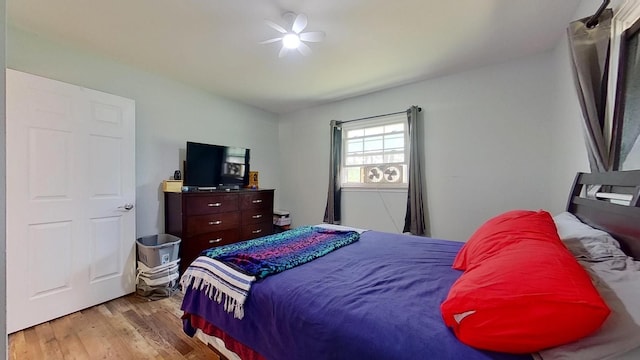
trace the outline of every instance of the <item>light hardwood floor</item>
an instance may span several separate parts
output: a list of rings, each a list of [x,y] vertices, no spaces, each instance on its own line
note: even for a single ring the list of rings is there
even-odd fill
[[[9,335],[9,359],[23,360],[30,359],[38,360],[61,359],[206,359],[220,360],[220,356],[197,339],[188,337],[182,331],[180,304],[183,296],[179,293],[170,298],[154,301],[148,301],[135,295],[130,295],[65,316]]]

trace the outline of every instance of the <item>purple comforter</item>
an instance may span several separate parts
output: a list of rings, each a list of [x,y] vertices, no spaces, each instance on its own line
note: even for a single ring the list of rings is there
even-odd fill
[[[440,312],[440,306],[453,282],[462,274],[450,267],[462,243],[411,236],[369,231],[362,234],[359,241],[313,261],[254,283],[245,306],[245,317],[240,321],[224,311],[222,306],[212,301],[202,292],[188,288],[185,295],[182,310],[198,315],[270,360],[359,359],[530,359],[530,356],[519,356],[481,351],[463,345],[444,324]]]

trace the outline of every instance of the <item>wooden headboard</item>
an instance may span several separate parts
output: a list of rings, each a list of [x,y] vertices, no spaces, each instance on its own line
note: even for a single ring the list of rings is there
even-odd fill
[[[567,211],[573,213],[583,222],[593,227],[600,229],[609,233],[619,241],[625,252],[635,258],[640,260],[640,169],[630,171],[617,171],[597,173],[577,173],[567,205]],[[600,189],[594,195],[590,190],[587,198],[587,188],[594,188],[589,185],[601,185]]]

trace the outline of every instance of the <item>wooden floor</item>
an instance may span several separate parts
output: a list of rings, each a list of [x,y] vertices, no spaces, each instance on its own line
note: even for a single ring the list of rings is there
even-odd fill
[[[9,359],[31,359],[38,360],[57,359],[205,359],[220,360],[215,352],[198,340],[182,333],[180,305],[183,296],[179,293],[170,298],[154,301],[148,301],[135,295],[130,295],[90,308],[9,335]]]

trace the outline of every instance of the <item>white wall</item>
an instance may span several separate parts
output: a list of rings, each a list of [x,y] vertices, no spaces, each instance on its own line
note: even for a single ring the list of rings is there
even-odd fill
[[[291,211],[294,223],[298,225],[322,222],[328,178],[329,124],[330,119],[344,120],[402,110],[413,104],[423,107],[422,117],[425,142],[425,177],[427,189],[427,202],[433,237],[464,240],[485,220],[499,212],[515,208],[547,208],[551,202],[548,193],[552,150],[551,135],[553,109],[548,105],[552,102],[555,74],[548,70],[555,65],[549,52],[541,55],[391,89],[282,116],[280,128],[280,148],[282,159],[281,206]],[[393,232],[397,231],[377,193],[347,193],[343,195],[344,224]],[[406,198],[404,194],[388,194],[386,203],[394,214],[393,218],[402,228]]]
[[[283,207],[290,210],[295,224],[308,224],[320,222],[323,216],[328,178],[328,122],[332,119],[343,120],[405,109],[412,104],[422,106],[425,135],[427,198],[433,237],[465,240],[483,220],[501,211],[513,208],[542,208],[554,213],[564,210],[573,179],[577,171],[590,171],[582,131],[582,117],[571,72],[567,37],[563,34],[552,52],[441,78],[424,81],[287,115],[281,117],[280,137],[283,172],[281,202]],[[347,192],[343,194],[343,222],[350,225],[395,232],[402,227],[405,208],[405,193]],[[601,4],[601,0],[582,0],[573,19],[591,16]],[[613,0],[610,5],[616,12],[624,0]]]
[[[175,170],[180,168],[185,154],[186,140],[225,145],[233,145],[251,148],[251,168],[260,172],[260,187],[279,189],[278,128],[277,119],[273,114],[214,95],[172,80],[101,57],[48,41],[38,36],[13,28],[8,28],[7,67],[130,98],[136,100],[136,182],[137,186],[136,215],[137,236],[159,233],[164,231],[162,180],[170,178]]]
[[[580,126],[580,114],[570,72],[566,39],[564,35],[553,52],[404,86],[281,116],[279,127],[276,116],[147,72],[45,40],[33,34],[10,28],[7,43],[8,67],[136,99],[137,111],[137,234],[144,235],[163,230],[161,180],[169,177],[181,165],[186,140],[245,146],[252,149],[252,168],[260,171],[261,186],[276,188],[276,206],[290,210],[295,224],[310,224],[322,221],[328,177],[328,122],[332,119],[344,120],[405,109],[412,104],[421,106],[425,141],[425,175],[428,207],[433,237],[466,239],[476,226],[495,213],[512,208],[546,208],[555,213],[564,207],[568,187],[576,171],[587,171],[588,167]],[[401,192],[345,192],[343,221],[347,224],[397,232],[403,224],[405,194]],[[591,15],[601,1],[583,0],[574,18]]]

